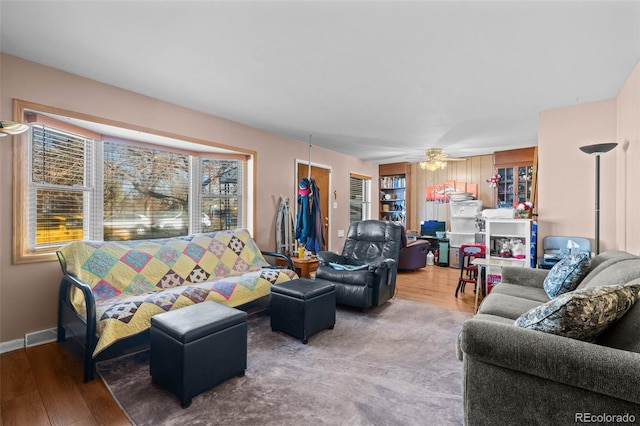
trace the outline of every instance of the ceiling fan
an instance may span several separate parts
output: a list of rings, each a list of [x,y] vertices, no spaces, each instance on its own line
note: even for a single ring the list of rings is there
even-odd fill
[[[421,169],[422,168],[430,171],[434,171],[438,169],[445,169],[447,162],[458,161],[466,161],[466,158],[450,158],[444,153],[442,148],[432,148],[425,150],[425,155],[426,159],[420,162]]]

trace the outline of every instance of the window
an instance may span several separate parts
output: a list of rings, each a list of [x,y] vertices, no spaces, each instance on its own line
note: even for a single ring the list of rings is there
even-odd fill
[[[350,223],[352,222],[370,219],[371,205],[370,199],[371,177],[350,173],[350,207],[349,212],[350,218]]]
[[[52,253],[63,244],[76,240],[124,240],[168,237],[240,227],[251,228],[247,222],[246,199],[251,190],[246,185],[247,166],[250,162],[251,155],[231,152],[225,148],[198,145],[188,141],[176,140],[156,142],[155,135],[136,132],[135,140],[99,132],[112,127],[89,122],[83,128],[81,120],[70,120],[25,108],[24,114],[32,129],[21,138],[19,161],[14,165],[22,177],[13,189],[18,205],[25,208],[15,216],[14,263],[53,259]]]
[[[104,220],[103,225],[103,236],[105,240],[121,240],[170,237],[189,234],[190,156],[183,153],[120,143],[104,142],[103,203]]]
[[[242,216],[242,205],[238,196],[243,183],[240,165],[235,161],[201,159],[202,174],[201,197],[202,224],[208,229],[231,229],[237,227]]]
[[[29,245],[32,249],[54,245],[56,246],[73,240],[82,239],[85,234],[83,216],[85,208],[90,205],[95,189],[94,169],[95,161],[95,145],[94,141],[60,130],[53,129],[39,124],[33,124],[30,133],[30,178],[28,211],[29,225]]]

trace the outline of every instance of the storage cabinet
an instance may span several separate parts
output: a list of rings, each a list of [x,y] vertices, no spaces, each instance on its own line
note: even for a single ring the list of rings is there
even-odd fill
[[[501,204],[512,205],[517,202],[531,201],[535,198],[533,193],[534,189],[534,166],[535,148],[524,148],[513,150],[496,152],[494,156],[495,160],[494,166],[496,171],[500,176],[498,183],[495,190],[495,205],[497,206]]]
[[[492,259],[499,259],[507,261],[514,266],[531,267],[531,244],[532,220],[528,219],[490,219],[485,221],[485,239],[486,251]],[[500,281],[501,273],[501,267],[491,266],[487,266],[486,275],[487,283],[494,284]],[[507,249],[510,254],[504,253],[500,254],[502,249]]]
[[[407,218],[410,169],[407,163],[382,164],[379,168],[379,220],[398,222],[406,226],[408,222]]]
[[[532,199],[532,188],[533,166],[524,164],[508,167],[497,168],[497,173],[501,176],[497,188],[497,204],[507,204],[512,205],[516,202],[524,202]]]

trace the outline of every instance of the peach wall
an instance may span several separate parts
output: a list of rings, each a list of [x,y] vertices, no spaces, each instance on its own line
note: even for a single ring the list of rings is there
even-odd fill
[[[494,208],[494,191],[486,181],[494,174],[493,154],[467,157],[467,161],[457,162],[450,162],[445,168],[434,171],[423,170],[418,163],[411,163],[411,198],[411,222],[408,229],[419,231],[421,220],[437,220],[447,222],[448,230],[450,227],[450,204],[444,203],[426,202],[426,188],[433,185],[442,184],[446,181],[453,180],[457,182],[474,183],[478,185],[478,199],[482,201],[484,208]]]
[[[585,236],[593,240],[594,232],[595,158],[579,152],[579,146],[607,142],[617,142],[618,146],[612,151],[601,156],[600,250],[619,249],[640,255],[640,224],[637,219],[640,208],[640,199],[637,188],[640,181],[640,91],[640,62],[632,72],[616,98],[540,112],[539,117],[538,153],[539,157],[539,242],[545,235],[568,235]]]
[[[617,170],[617,228],[618,248],[638,254],[640,254],[640,223],[638,219],[640,208],[640,200],[638,186],[640,182],[640,135],[640,64],[638,64],[623,87],[617,99],[617,142],[621,145],[617,147],[617,160],[616,164]]]
[[[538,131],[538,201],[537,206],[539,230],[538,239],[541,243],[545,235],[581,236],[590,238],[594,249],[595,219],[595,158],[578,150],[580,146],[616,141],[616,99],[600,101],[540,112]],[[600,167],[600,211],[600,252],[616,248],[616,150],[601,156]]]
[[[142,127],[257,151],[256,226],[253,234],[260,247],[270,251],[275,249],[275,220],[280,194],[296,197],[295,160],[307,161],[309,156],[308,143],[286,138],[217,117],[201,113],[110,86],[11,56],[2,54],[0,58],[0,117],[12,118],[12,99],[20,99]],[[57,291],[61,274],[57,261],[24,265],[12,265],[11,260],[12,219],[11,214],[12,182],[12,140],[7,136],[0,144],[0,343],[20,339],[27,333],[55,327]],[[331,208],[330,250],[342,250],[343,239],[337,237],[338,230],[348,228],[348,179],[350,171],[371,176],[377,183],[378,165],[317,147],[312,147],[312,162],[332,166],[331,191],[337,190],[337,208]]]

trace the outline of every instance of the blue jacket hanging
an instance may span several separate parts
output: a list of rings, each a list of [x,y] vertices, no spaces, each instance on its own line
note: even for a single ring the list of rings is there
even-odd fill
[[[299,183],[298,198],[298,208],[295,237],[299,244],[308,250],[316,253],[325,250],[324,229],[324,223],[320,206],[320,197],[319,190],[314,179],[303,178]]]
[[[311,206],[309,198],[311,194],[310,186],[310,181],[306,178],[299,181],[298,200],[298,210],[296,220],[296,226],[295,237],[299,244],[305,247],[308,239],[309,239],[311,231],[311,222],[310,218],[311,212],[310,210]]]

